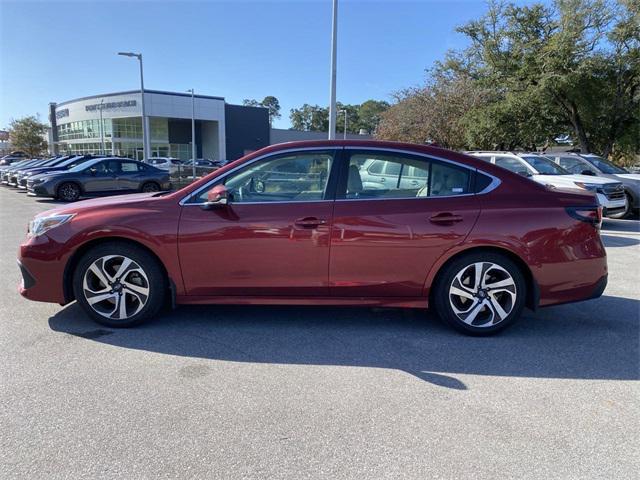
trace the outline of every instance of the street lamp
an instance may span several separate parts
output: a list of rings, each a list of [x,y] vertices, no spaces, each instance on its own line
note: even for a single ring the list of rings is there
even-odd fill
[[[344,133],[343,137],[346,141],[347,135],[347,110],[345,109],[343,109],[338,112],[344,114]]]
[[[104,133],[103,118],[103,113],[104,99],[101,99],[100,106],[100,125],[101,147],[101,154],[104,155],[105,153]]]
[[[335,139],[336,129],[336,80],[337,44],[337,15],[338,7],[337,0],[333,0],[332,34],[331,51],[331,64],[330,87],[329,123],[328,139],[331,140]]]
[[[131,52],[118,52],[118,55],[129,57],[134,57],[138,59],[140,68],[140,77],[142,105],[142,118],[143,152],[144,160],[150,159],[150,148],[146,114],[145,105],[144,85],[143,74],[143,69],[142,54],[135,53]]]
[[[191,93],[192,103],[192,173],[193,179],[195,182],[196,174],[196,154],[195,131],[195,99],[194,90],[193,88],[186,91]]]

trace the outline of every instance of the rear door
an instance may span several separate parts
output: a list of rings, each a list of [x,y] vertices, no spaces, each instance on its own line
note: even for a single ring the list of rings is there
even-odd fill
[[[118,189],[122,191],[138,191],[144,178],[142,169],[144,168],[140,163],[131,161],[122,161],[120,164],[120,170],[118,174]]]
[[[424,282],[433,263],[445,252],[465,239],[478,217],[479,207],[472,192],[473,170],[451,163],[416,155],[378,150],[351,150],[347,148],[344,155],[344,162],[334,210],[329,275],[331,296],[417,297],[422,295]],[[371,174],[362,170],[361,166],[370,165],[382,161],[385,177],[384,188],[361,179]],[[393,177],[389,172],[398,172]]]

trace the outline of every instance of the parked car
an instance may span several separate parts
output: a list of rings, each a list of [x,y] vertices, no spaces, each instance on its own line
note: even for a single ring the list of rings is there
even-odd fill
[[[14,151],[0,158],[0,166],[4,166],[24,160],[29,159],[29,155],[25,152],[21,151]]]
[[[17,186],[17,181],[16,177],[17,171],[28,166],[28,167],[39,166],[43,165],[48,162],[56,158],[54,157],[52,158],[42,159],[38,159],[31,161],[28,165],[16,164],[9,166],[9,168],[3,171],[2,183],[11,186]]]
[[[69,202],[77,200],[82,196],[94,196],[113,195],[117,193],[142,192],[157,192],[163,190],[169,190],[171,186],[168,173],[151,166],[134,160],[115,158],[99,158],[84,162],[66,171],[45,173],[31,177],[26,184],[29,195],[55,198]]]
[[[5,174],[10,170],[15,168],[19,168],[26,165],[40,161],[40,159],[26,159],[21,161],[17,161],[11,164],[5,165],[0,166],[0,175],[2,182],[6,184],[8,182],[8,178],[5,182]]]
[[[602,210],[587,190],[553,190],[478,158],[430,146],[385,142],[344,140],[289,143],[271,146],[244,157],[175,192],[130,195],[84,201],[39,214],[31,222],[18,258],[23,280],[19,293],[28,299],[66,304],[75,299],[95,321],[113,327],[133,326],[156,315],[169,297],[173,304],[268,304],[385,306],[419,308],[434,307],[447,323],[468,334],[492,334],[515,322],[525,306],[535,308],[600,297],[607,283],[606,253],[599,234]],[[400,165],[397,179],[382,188],[365,186],[359,166],[373,159]],[[403,185],[401,173],[411,167],[425,173],[418,185]]]
[[[9,180],[12,186],[20,187],[21,180],[24,178],[27,173],[42,169],[54,168],[58,165],[62,163],[71,156],[57,156],[48,159],[47,161],[36,166],[30,166],[18,167],[12,170],[13,178]]]
[[[225,164],[223,163],[221,164],[215,161],[207,159],[196,159],[195,163],[196,169],[196,176],[202,176],[212,172],[215,169],[219,168]],[[182,177],[188,177],[193,175],[193,166],[194,162],[190,159],[183,162],[180,167],[180,173]]]
[[[634,174],[629,172],[625,169],[599,156],[591,154],[556,154],[552,156],[552,159],[571,172],[578,171],[585,175],[595,175],[622,182],[627,201],[627,208],[618,214],[612,216],[615,218],[628,218],[637,213],[640,208],[640,174]]]
[[[18,188],[26,189],[28,180],[29,178],[39,174],[58,172],[68,170],[82,163],[96,158],[94,155],[73,155],[62,157],[57,161],[51,165],[28,168],[18,171],[17,180]]]
[[[545,156],[551,159],[564,168],[572,173],[578,173],[584,175],[596,176],[608,178],[619,181],[623,184],[624,191],[627,201],[627,208],[619,213],[614,215],[608,215],[614,218],[626,218],[631,216],[639,210],[640,206],[640,175],[630,173],[625,169],[595,155],[571,153],[548,153]]]
[[[178,159],[170,157],[155,157],[147,160],[146,163],[150,164],[159,169],[167,171],[173,174],[177,174],[180,170],[182,165],[182,161]]]
[[[545,156],[531,153],[491,152],[469,152],[473,155],[524,176],[528,177],[537,182],[554,188],[587,190],[595,193],[598,202],[604,209],[604,216],[615,216],[625,211],[627,205],[622,182],[603,178],[578,174],[572,174]]]

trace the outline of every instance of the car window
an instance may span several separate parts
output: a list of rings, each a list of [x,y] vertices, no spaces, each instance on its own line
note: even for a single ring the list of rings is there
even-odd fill
[[[121,165],[121,170],[123,173],[127,173],[138,172],[139,170],[138,164],[134,162],[122,162]]]
[[[451,165],[413,156],[358,153],[353,153],[349,161],[345,198],[352,199],[385,198],[411,198],[433,196],[448,196],[469,193],[470,171]],[[378,165],[382,165],[381,174],[375,173]]]
[[[496,165],[516,173],[527,176],[532,174],[531,172],[523,162],[518,159],[512,157],[500,156],[495,156],[495,163]]]
[[[456,167],[450,165],[437,162],[433,162],[431,170],[431,186],[429,190],[429,196],[452,196],[466,194],[470,192],[469,183],[470,185],[470,170]]]
[[[539,174],[546,175],[565,175],[569,173],[569,172],[551,160],[545,157],[539,156],[530,155],[526,156],[524,154],[521,158],[534,168]]]
[[[333,153],[327,152],[301,152],[290,154],[280,155],[255,162],[244,168],[227,176],[223,182],[229,191],[229,195],[231,203],[256,203],[323,200],[325,194],[333,159]],[[202,203],[206,201],[208,190],[194,198],[194,203]]]
[[[568,157],[559,157],[559,164],[564,168],[570,172],[574,174],[581,174],[583,171],[588,170],[594,173],[598,172],[590,165],[588,163],[576,158]]]
[[[102,161],[104,162],[99,162],[90,167],[91,170],[95,170],[97,174],[114,174],[118,172],[119,168],[118,161]]]
[[[629,173],[625,169],[614,164],[600,157],[595,156],[585,156],[585,159],[592,164],[601,171],[606,174],[624,174]]]

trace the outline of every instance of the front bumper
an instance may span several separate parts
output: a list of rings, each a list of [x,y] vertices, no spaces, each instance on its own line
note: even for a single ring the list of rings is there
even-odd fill
[[[18,263],[22,276],[22,281],[19,286],[19,293],[29,300],[64,304],[68,302],[65,298],[64,281],[65,266],[70,255],[64,248],[64,244],[54,241],[45,234],[35,238],[28,238],[20,247],[18,257]]]
[[[602,193],[598,193],[596,194],[599,205],[603,207],[605,214],[612,214],[621,212],[625,210],[627,205],[627,201],[625,196],[621,197],[623,198],[610,199]]]

